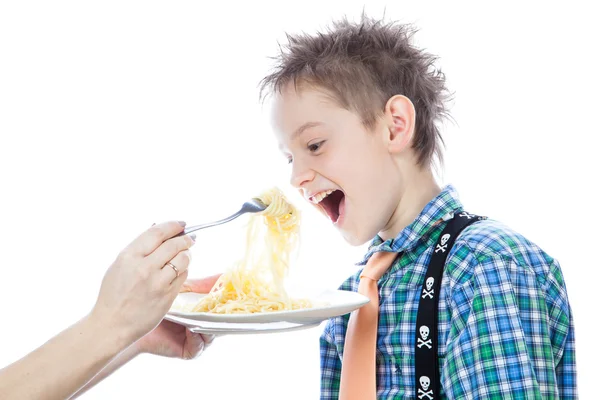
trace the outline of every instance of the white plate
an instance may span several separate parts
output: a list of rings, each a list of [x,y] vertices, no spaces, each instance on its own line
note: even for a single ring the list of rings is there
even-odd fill
[[[166,315],[165,319],[187,327],[193,332],[198,333],[217,335],[221,336],[226,335],[259,334],[296,331],[318,327],[320,323],[312,324],[295,324],[284,322],[262,323],[245,323],[241,324],[231,323],[220,323],[192,320]]]
[[[192,320],[209,322],[230,323],[262,323],[285,322],[295,324],[317,324],[327,319],[349,313],[361,307],[370,301],[367,297],[355,292],[336,290],[327,290],[314,297],[309,297],[313,302],[326,305],[310,308],[287,311],[280,311],[246,314],[222,314],[181,311],[186,305],[195,304],[205,295],[194,293],[180,293],[167,315]]]

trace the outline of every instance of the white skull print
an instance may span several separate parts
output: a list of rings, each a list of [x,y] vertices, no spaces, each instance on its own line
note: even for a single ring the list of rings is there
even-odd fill
[[[422,340],[427,340],[428,337],[430,332],[429,328],[427,326],[423,325],[424,326],[421,326],[419,330]]]
[[[429,292],[432,288],[434,283],[434,278],[432,277],[428,277],[426,281],[426,287]]]
[[[441,238],[441,245],[444,246],[446,244],[450,237],[450,234],[444,234]]]

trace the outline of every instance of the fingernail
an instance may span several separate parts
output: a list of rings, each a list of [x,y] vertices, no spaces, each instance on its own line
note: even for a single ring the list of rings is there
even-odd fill
[[[184,227],[186,226],[186,222],[182,221],[178,221],[181,226]]]
[[[196,235],[195,233],[191,233],[193,234],[189,235],[192,240],[193,244],[196,242]]]

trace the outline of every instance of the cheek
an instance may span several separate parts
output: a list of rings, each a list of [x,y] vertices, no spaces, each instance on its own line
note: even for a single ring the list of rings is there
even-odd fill
[[[352,159],[345,151],[331,151],[322,156],[312,157],[312,168],[325,178],[335,184],[339,186],[345,191],[347,191],[354,171]]]
[[[374,154],[369,154],[365,152],[361,158],[357,158],[348,162],[348,167],[346,173],[349,177],[348,181],[355,195],[359,195],[373,201],[378,201],[379,196],[377,194],[385,190],[392,182],[392,178],[389,170],[386,166],[382,156]]]

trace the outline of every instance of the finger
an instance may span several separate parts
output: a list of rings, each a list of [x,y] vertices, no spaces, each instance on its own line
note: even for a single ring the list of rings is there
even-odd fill
[[[169,288],[172,299],[174,300],[175,298],[179,293],[181,287],[187,278],[188,274],[188,271],[186,270],[177,277],[170,282],[170,288]],[[173,272],[173,277],[175,277],[175,275]]]
[[[160,278],[165,286],[168,285],[182,274],[188,270],[189,264],[191,260],[191,255],[189,250],[184,250],[177,254],[172,260],[165,264],[160,272]]]
[[[184,349],[183,359],[193,359],[199,356],[207,346],[205,342],[202,334],[192,332],[188,329],[186,329],[186,345]]]
[[[209,347],[213,342],[216,337],[215,335],[211,334],[200,334],[202,337],[205,345],[204,347],[205,349]]]
[[[215,275],[199,279],[191,279],[184,282],[181,289],[182,292],[192,292],[204,294],[205,293],[209,293],[215,284],[222,274]]]
[[[163,266],[171,260],[175,258],[179,253],[188,249],[195,243],[193,235],[183,235],[169,239],[163,243],[153,252],[147,256],[148,263],[157,269],[162,269]]]
[[[182,232],[185,226],[185,222],[181,221],[170,221],[154,225],[137,237],[134,241],[129,244],[125,250],[129,250],[135,254],[145,256],[152,253],[167,240]]]

